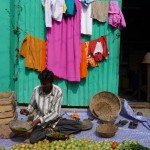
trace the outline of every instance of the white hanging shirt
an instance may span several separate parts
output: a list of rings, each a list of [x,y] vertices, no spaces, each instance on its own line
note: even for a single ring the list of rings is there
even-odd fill
[[[52,27],[52,18],[60,22],[61,22],[63,14],[63,12],[64,0],[41,0],[42,2],[42,4],[45,9],[45,21],[46,27]]]
[[[103,48],[101,42],[97,42],[93,55],[96,55],[94,54],[99,53],[103,54]]]
[[[81,17],[81,33],[87,35],[92,35],[92,23],[93,19],[91,17],[91,4],[90,2],[89,6],[84,6],[84,4],[82,4]]]

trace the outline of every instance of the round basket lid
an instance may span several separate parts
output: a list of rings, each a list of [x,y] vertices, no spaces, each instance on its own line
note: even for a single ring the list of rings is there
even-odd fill
[[[103,92],[100,92],[94,95],[91,100],[90,103],[89,107],[91,112],[93,115],[93,116],[102,120],[111,121],[109,120],[114,120],[119,113],[120,113],[121,109],[121,103],[120,98],[113,93],[111,92],[105,91],[101,91]]]
[[[90,130],[93,126],[93,123],[90,121],[84,120],[80,123],[82,123],[82,131],[86,130]]]

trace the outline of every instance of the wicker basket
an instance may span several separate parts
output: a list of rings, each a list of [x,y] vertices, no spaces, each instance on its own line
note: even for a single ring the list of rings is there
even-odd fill
[[[12,114],[14,116],[10,117],[0,118],[0,124],[3,124],[8,125],[10,121],[15,120],[17,119],[18,115],[16,111]],[[3,117],[2,114],[1,117]],[[0,112],[0,114],[1,114],[1,113]]]
[[[101,124],[96,127],[96,131],[101,135],[99,136],[106,138],[110,138],[114,136],[115,136],[116,133],[118,129],[115,125],[111,124]]]
[[[113,93],[107,91],[103,91],[101,92],[100,92],[94,95],[91,100],[90,103],[89,107],[91,112],[92,113],[94,117],[98,118],[104,121],[115,121],[121,110],[121,102],[120,98]]]
[[[14,94],[14,92],[12,91],[8,92],[0,92],[0,104],[1,106],[4,105],[14,104],[15,99]]]
[[[29,122],[21,120],[13,120],[9,122],[9,128],[14,132],[12,133],[19,134],[24,134],[28,132],[31,128],[30,124],[29,123]]]

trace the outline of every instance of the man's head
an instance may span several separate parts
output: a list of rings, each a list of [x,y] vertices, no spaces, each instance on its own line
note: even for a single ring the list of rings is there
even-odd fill
[[[50,93],[52,88],[52,85],[54,81],[54,76],[53,72],[46,69],[40,73],[38,77],[41,83],[42,89],[45,93]]]

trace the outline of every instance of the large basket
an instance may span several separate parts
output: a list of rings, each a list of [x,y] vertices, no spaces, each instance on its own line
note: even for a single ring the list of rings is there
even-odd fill
[[[94,117],[101,119],[103,121],[112,121],[116,119],[119,114],[121,110],[121,102],[120,98],[113,93],[111,92],[105,91],[101,91],[103,92],[100,92],[94,95],[91,100],[90,103],[89,107],[91,112],[92,113]]]

